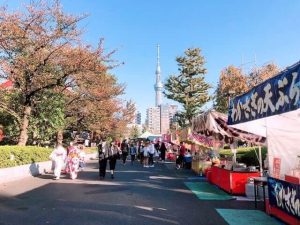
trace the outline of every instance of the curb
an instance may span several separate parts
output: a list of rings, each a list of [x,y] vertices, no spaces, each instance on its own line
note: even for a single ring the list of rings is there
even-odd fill
[[[46,161],[44,162],[40,162],[29,164],[13,167],[5,168],[1,168],[0,171],[0,184],[18,180],[23,178],[36,176],[40,174],[45,174],[46,171],[50,171],[52,167],[52,161]],[[86,159],[96,159],[98,154],[94,153],[92,154],[88,154],[86,155]]]

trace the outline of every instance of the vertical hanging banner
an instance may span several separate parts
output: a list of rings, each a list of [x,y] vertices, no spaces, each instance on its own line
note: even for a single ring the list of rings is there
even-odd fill
[[[300,108],[300,61],[294,65],[288,68],[280,73],[276,76],[269,79],[260,84],[241,96],[238,96],[231,100],[230,103],[228,118],[228,124],[231,125],[249,121],[270,116],[279,114],[291,111]]]
[[[268,177],[268,184],[269,202],[271,206],[276,207],[297,218],[300,219],[300,185],[291,183],[281,180],[270,177]]]

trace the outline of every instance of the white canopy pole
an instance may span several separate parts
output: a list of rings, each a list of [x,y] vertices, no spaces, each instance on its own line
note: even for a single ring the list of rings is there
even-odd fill
[[[235,140],[231,145],[230,143],[230,147],[233,154],[233,163],[236,164],[237,163],[236,159],[237,147],[237,141]]]

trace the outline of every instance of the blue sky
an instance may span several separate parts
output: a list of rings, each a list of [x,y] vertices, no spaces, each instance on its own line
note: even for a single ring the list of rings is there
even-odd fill
[[[300,6],[300,0],[256,0],[246,1],[228,0],[194,1],[188,0],[184,1],[164,0],[141,1],[133,0],[124,1],[118,0],[103,1],[99,0],[61,0],[65,12],[75,14],[86,13],[90,16],[81,23],[86,32],[83,38],[87,42],[96,45],[100,37],[104,37],[107,50],[119,49],[113,58],[126,63],[113,71],[121,83],[127,83],[126,94],[122,97],[135,101],[144,120],[146,108],[155,105],[155,94],[154,89],[156,62],[156,45],[159,44],[161,49],[161,60],[162,80],[164,81],[169,75],[177,73],[178,69],[175,58],[181,55],[188,47],[198,47],[202,49],[202,53],[206,60],[207,75],[206,80],[216,87],[221,69],[231,65],[239,66],[244,62],[244,70],[250,69],[254,64],[254,58],[259,66],[271,61],[284,68],[300,60],[300,20],[299,16]],[[21,5],[18,0],[0,0],[0,4],[6,3],[12,8],[17,8]],[[171,102],[165,99],[164,102]]]

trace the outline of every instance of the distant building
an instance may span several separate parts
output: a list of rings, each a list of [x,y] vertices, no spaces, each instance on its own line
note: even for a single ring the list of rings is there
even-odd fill
[[[160,134],[160,107],[151,107],[147,109],[147,116],[146,123],[148,131],[154,134]]]
[[[178,106],[176,105],[169,105],[169,114],[170,124],[175,121],[175,115],[178,111]]]
[[[141,113],[138,111],[136,114],[135,119],[135,123],[139,125],[141,125]]]
[[[170,128],[170,122],[169,109],[169,105],[161,104],[163,105],[160,105],[160,134],[167,134]]]
[[[172,123],[174,119],[174,115],[176,114],[177,110],[178,107],[174,105],[162,104],[158,107],[151,107],[147,109],[147,113],[146,124],[148,131],[154,134],[167,134],[170,128],[170,124]]]

